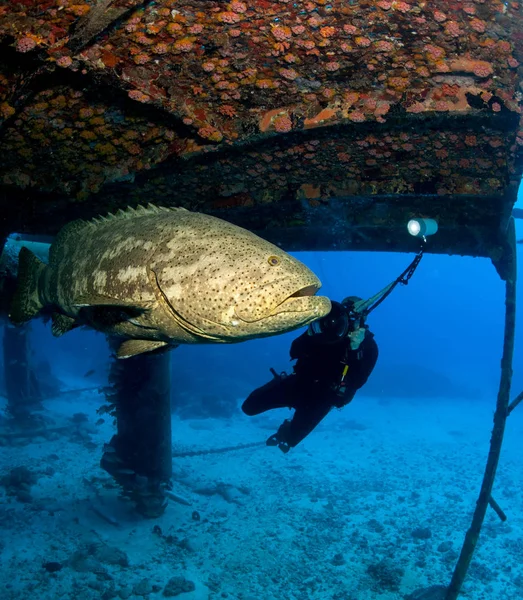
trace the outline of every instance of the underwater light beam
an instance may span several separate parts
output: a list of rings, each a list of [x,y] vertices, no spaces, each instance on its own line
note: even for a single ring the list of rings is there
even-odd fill
[[[417,218],[409,220],[407,227],[408,231],[412,236],[417,237],[423,237],[435,234],[438,230],[438,223],[434,219],[426,218]]]

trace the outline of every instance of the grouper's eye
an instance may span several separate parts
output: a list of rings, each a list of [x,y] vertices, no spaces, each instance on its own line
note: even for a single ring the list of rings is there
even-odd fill
[[[274,266],[278,266],[276,265],[280,264],[280,260],[278,257],[274,256],[270,256],[268,259],[268,261],[269,265]]]

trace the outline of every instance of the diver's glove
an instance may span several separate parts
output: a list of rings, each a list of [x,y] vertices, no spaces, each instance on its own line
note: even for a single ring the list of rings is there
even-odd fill
[[[366,335],[366,330],[364,327],[360,327],[353,332],[349,333],[348,338],[349,336],[351,350],[355,351],[358,350],[361,344],[364,340]]]

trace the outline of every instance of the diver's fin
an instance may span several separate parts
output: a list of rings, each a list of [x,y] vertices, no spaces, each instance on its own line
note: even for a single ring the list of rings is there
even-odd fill
[[[162,348],[166,350],[175,347],[173,346],[169,346],[166,342],[135,339],[130,339],[123,342],[119,347],[116,353],[117,359],[123,359],[139,355],[140,354],[162,349]]]
[[[38,315],[43,306],[39,298],[38,289],[38,285],[40,274],[47,266],[33,253],[27,247],[23,246],[20,251],[19,256],[17,283],[16,290],[13,297],[10,309],[9,318],[15,324],[20,324],[28,321],[32,318]]]
[[[51,329],[53,336],[58,337],[79,326],[79,324],[72,317],[59,313],[52,313],[52,327]]]

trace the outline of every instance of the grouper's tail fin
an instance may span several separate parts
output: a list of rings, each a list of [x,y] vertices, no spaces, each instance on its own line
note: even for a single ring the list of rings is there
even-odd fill
[[[40,276],[46,265],[34,254],[27,247],[22,247],[19,254],[17,285],[12,301],[9,316],[10,320],[15,324],[21,324],[29,320],[38,315],[43,306],[39,298],[38,287]]]

